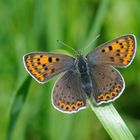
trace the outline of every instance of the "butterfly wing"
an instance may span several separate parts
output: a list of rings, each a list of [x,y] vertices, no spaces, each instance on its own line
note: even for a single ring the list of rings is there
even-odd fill
[[[71,113],[79,111],[80,109],[84,109],[86,106],[86,95],[82,89],[81,86],[80,80],[77,73],[74,71],[67,71],[56,83],[53,90],[52,97],[52,102],[55,108],[62,112],[67,113]]]
[[[53,76],[65,71],[73,67],[74,63],[74,58],[71,57],[66,55],[51,53],[38,52],[34,52],[34,53],[27,54],[23,56],[24,65],[26,69],[33,78],[40,83],[44,83],[46,82],[53,77]]]
[[[120,37],[103,44],[96,48],[90,53],[87,56],[88,61],[93,64],[110,64],[116,67],[125,67],[129,65],[132,61],[134,57],[136,50],[136,39],[134,35],[125,35]]]
[[[119,72],[114,68],[112,66],[106,65],[92,65],[90,68],[91,77],[93,84],[93,92],[94,90],[93,96],[92,94],[94,100],[97,105],[99,105],[103,103],[107,103],[113,101],[121,95],[125,87],[125,84],[123,78]]]

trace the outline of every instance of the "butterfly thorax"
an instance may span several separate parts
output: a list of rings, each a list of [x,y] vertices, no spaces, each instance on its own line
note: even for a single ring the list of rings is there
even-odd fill
[[[86,59],[82,56],[81,55],[77,57],[76,62],[76,68],[79,73],[83,74],[88,72],[88,67]]]
[[[76,62],[76,70],[79,75],[81,80],[82,88],[87,95],[89,97],[90,97],[92,90],[92,84],[91,79],[89,73],[89,69],[87,61],[82,55],[81,55],[77,57]]]

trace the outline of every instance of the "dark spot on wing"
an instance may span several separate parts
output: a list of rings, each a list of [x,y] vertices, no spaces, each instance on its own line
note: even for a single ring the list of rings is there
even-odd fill
[[[119,91],[117,88],[116,92],[118,93]]]
[[[64,108],[64,105],[61,105],[61,108]]]
[[[105,97],[108,99],[111,97],[107,96]]]
[[[56,58],[56,61],[59,61],[59,58]]]
[[[75,106],[72,106],[73,111],[75,108]]]
[[[112,50],[112,46],[110,46],[108,47],[110,51]]]
[[[48,60],[50,62],[52,62],[52,57],[49,57]]]
[[[119,48],[117,51],[118,52],[120,52]]]
[[[105,49],[102,49],[103,54],[105,51]]]
[[[66,110],[69,110],[69,107],[67,105]]]
[[[45,67],[47,65],[44,64],[41,66]]]
[[[115,96],[114,92],[113,94],[112,92],[112,96]]]

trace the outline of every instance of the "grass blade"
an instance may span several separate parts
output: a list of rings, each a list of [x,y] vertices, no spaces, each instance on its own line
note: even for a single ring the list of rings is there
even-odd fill
[[[29,75],[24,81],[20,88],[17,90],[13,103],[11,109],[10,115],[10,119],[8,127],[6,140],[10,140],[15,126],[16,122],[21,111],[26,100],[27,95],[30,85],[31,81],[31,77]]]
[[[109,0],[102,0],[100,3],[99,7],[97,11],[97,13],[95,17],[94,23],[93,23],[90,31],[87,38],[84,46],[87,46],[92,40],[96,38],[97,34],[98,36],[101,29],[105,16],[105,15],[107,12],[108,7],[109,3]],[[91,48],[88,48],[85,52],[84,50],[84,54],[86,54],[91,51]],[[96,40],[95,43],[93,44],[96,44]]]
[[[93,105],[90,100],[88,100],[88,104],[89,104],[92,110],[96,115],[97,117],[100,121],[107,132],[113,140],[135,140],[135,139],[130,131],[119,114],[112,104],[109,104],[104,106],[100,106],[98,107]]]

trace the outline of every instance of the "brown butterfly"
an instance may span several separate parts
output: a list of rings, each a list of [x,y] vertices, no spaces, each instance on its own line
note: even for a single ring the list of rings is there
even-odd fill
[[[35,52],[24,55],[23,59],[24,63],[26,69],[29,73],[37,82],[42,83],[46,83],[50,79],[56,75],[61,73],[61,77],[56,82],[52,92],[52,102],[55,108],[63,112],[67,113],[71,113],[76,112],[82,109],[86,108],[86,99],[89,98],[97,105],[99,105],[103,103],[107,103],[113,101],[119,97],[122,93],[125,87],[125,83],[123,78],[121,75],[114,67],[118,67],[121,68],[126,67],[130,65],[135,55],[136,49],[136,39],[134,35],[129,34],[117,38],[101,45],[92,51],[85,57],[80,54],[75,58],[67,55],[61,54],[42,52]]]

